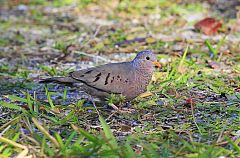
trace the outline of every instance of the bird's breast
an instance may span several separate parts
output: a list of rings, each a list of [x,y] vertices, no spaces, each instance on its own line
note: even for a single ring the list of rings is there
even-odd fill
[[[147,74],[140,72],[140,74],[138,73],[136,73],[135,78],[135,83],[133,85],[135,86],[136,92],[141,93],[145,92],[146,89],[148,85],[151,80],[152,76],[152,74]]]

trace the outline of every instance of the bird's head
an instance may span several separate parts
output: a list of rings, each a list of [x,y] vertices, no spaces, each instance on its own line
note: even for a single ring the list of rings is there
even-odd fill
[[[152,72],[154,69],[154,67],[160,68],[161,66],[159,62],[158,62],[156,57],[154,53],[150,50],[146,50],[139,52],[135,58],[134,58],[132,62],[134,66],[135,66],[140,69],[150,71],[148,72]]]

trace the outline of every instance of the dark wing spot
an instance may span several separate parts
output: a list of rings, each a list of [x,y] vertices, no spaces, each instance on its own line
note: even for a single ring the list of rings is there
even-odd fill
[[[100,77],[101,75],[101,73],[100,73],[96,75],[96,77]]]
[[[84,75],[80,75],[79,77],[84,77]]]
[[[114,77],[112,77],[111,84],[114,80]]]
[[[87,74],[88,74],[92,72],[94,70],[90,70],[86,72],[84,73]]]
[[[95,82],[99,80],[100,78],[98,75],[93,82]]]
[[[95,82],[99,80],[101,75],[101,73],[98,74],[94,77],[96,77],[94,81],[92,82]]]
[[[117,74],[117,78],[120,78],[119,74],[118,76]]]
[[[108,80],[110,76],[110,74],[109,72],[105,80],[105,84],[103,85],[107,85],[108,84]]]

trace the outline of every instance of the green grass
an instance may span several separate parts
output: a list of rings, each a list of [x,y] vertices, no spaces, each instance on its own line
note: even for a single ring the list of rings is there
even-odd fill
[[[192,25],[192,21],[188,23],[182,16],[209,11],[200,3],[179,3],[163,0],[159,1],[149,0],[139,3],[135,1],[123,0],[116,3],[91,0],[71,1],[67,0],[58,1],[35,0],[25,4],[30,8],[25,13],[17,15],[14,11],[9,12],[12,16],[6,21],[4,16],[0,15],[0,33],[4,35],[0,40],[0,88],[0,157],[32,156],[39,157],[120,157],[124,158],[145,157],[187,157],[191,158],[220,157],[239,157],[240,153],[239,145],[240,141],[239,134],[240,77],[239,52],[238,46],[223,35],[221,39],[217,41],[210,38],[206,40],[199,37],[202,41],[196,43],[190,40],[188,44],[185,39],[177,36],[178,30],[183,28],[182,21],[188,26]],[[84,68],[83,62],[87,67],[100,64],[95,56],[100,55],[107,59],[109,54],[135,52],[145,49],[153,49],[162,63],[162,68],[155,73],[155,80],[150,83],[147,90],[154,94],[146,98],[137,98],[128,105],[123,105],[124,97],[114,95],[110,96],[106,102],[96,104],[97,111],[91,101],[83,97],[81,91],[75,87],[56,86],[56,84],[42,85],[37,82],[47,76],[66,76],[70,72],[76,69]],[[145,42],[136,42],[116,47],[116,43],[140,37],[146,38]],[[166,41],[152,37],[150,35],[169,35],[176,32],[176,38]],[[224,66],[218,68],[211,68],[208,61],[213,61]],[[121,113],[113,109],[113,105],[130,112]],[[73,51],[80,51],[91,55],[91,57],[80,55]],[[122,60],[119,56],[111,56],[111,59]],[[182,46],[179,50],[173,49],[175,45]],[[113,25],[100,25],[110,21]],[[151,19],[158,14],[161,19]],[[74,31],[75,26],[80,30]],[[81,22],[82,18],[88,19]],[[16,8],[14,5],[8,8]],[[61,58],[63,54],[67,56]]]

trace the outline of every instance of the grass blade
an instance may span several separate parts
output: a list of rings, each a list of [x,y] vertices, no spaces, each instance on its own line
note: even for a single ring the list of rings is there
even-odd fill
[[[48,138],[50,139],[48,140],[51,140],[53,144],[57,147],[59,147],[59,143],[58,142],[54,137],[50,135],[48,131],[41,125],[39,123],[37,120],[38,119],[32,118],[32,120],[36,127]]]
[[[28,102],[27,99],[23,98],[13,95],[9,95],[6,97],[14,101],[18,101],[27,103]]]
[[[28,106],[31,112],[33,112],[33,105],[31,99],[31,97],[29,93],[26,93],[27,101]]]
[[[65,143],[65,146],[69,146],[71,142],[77,133],[76,131],[73,131],[68,138]]]
[[[131,146],[128,141],[126,142],[124,148],[125,146],[124,151],[124,157],[129,158],[136,158],[136,154],[133,150]]]
[[[103,130],[107,139],[109,140],[109,143],[113,149],[117,149],[118,147],[117,141],[116,140],[114,136],[113,135],[112,131],[111,131],[109,126],[104,119],[100,116],[99,119],[103,128]]]
[[[66,85],[64,89],[63,100],[66,100],[67,94],[67,88]]]
[[[210,42],[211,41],[207,40],[205,42],[210,52],[213,53],[214,57],[217,55],[216,49],[214,48],[213,47]]]
[[[186,57],[188,51],[188,47],[189,47],[187,44],[187,48],[185,50],[181,60],[179,64],[179,66],[183,66],[182,65]]]
[[[78,129],[80,133],[84,136],[90,141],[94,143],[98,143],[98,139],[89,133],[84,130],[80,128]]]
[[[1,101],[0,102],[0,106],[6,107],[10,109],[21,110],[23,109],[21,107],[14,104]]]
[[[47,96],[48,101],[50,106],[51,106],[52,110],[54,107],[54,105],[50,95],[50,92],[49,92],[47,87],[45,87],[45,93]]]
[[[65,150],[65,146],[64,145],[63,140],[59,134],[57,133],[54,134],[57,141],[58,142],[61,149],[61,150]]]

